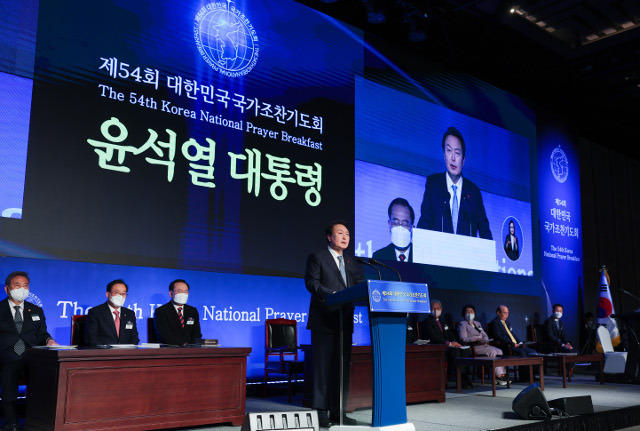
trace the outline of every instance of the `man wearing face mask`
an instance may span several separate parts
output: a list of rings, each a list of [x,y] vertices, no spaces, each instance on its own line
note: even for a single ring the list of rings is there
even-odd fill
[[[189,296],[190,287],[185,280],[179,279],[171,282],[169,286],[171,301],[157,309],[154,314],[154,323],[159,343],[182,346],[188,344],[195,344],[198,339],[202,338],[201,329],[199,319],[199,314],[196,308],[186,304]]]
[[[449,370],[455,373],[455,357],[469,357],[473,354],[470,348],[462,348],[462,345],[456,341],[454,333],[443,319],[441,319],[442,309],[442,303],[435,299],[430,301],[431,311],[423,321],[418,324],[420,339],[429,339],[431,344],[444,344],[448,346],[446,354]],[[473,388],[474,386],[471,380],[471,373],[467,366],[460,370],[462,374],[462,388],[467,389]]]
[[[412,232],[415,216],[414,210],[406,199],[398,197],[391,202],[388,208],[388,222],[391,238],[391,243],[383,248],[374,252],[372,257],[377,260],[389,260],[405,262],[413,262],[412,243]]]
[[[20,378],[25,378],[29,370],[28,358],[25,354],[27,348],[39,345],[53,345],[57,344],[48,333],[43,310],[39,307],[25,300],[29,294],[29,277],[26,272],[16,271],[8,275],[5,281],[5,291],[8,297],[0,302],[0,386],[5,422],[4,430],[17,430],[17,415],[15,404],[18,393],[18,383]]]
[[[139,341],[135,313],[130,309],[123,307],[128,291],[128,286],[122,279],[111,281],[107,286],[106,292],[107,302],[90,309],[87,316],[85,326],[85,343],[90,346],[117,344],[133,344],[137,345]]]
[[[563,324],[561,320],[563,313],[563,306],[560,304],[554,304],[552,308],[553,312],[553,315],[546,319],[544,323],[545,330],[547,337],[555,346],[558,352],[568,353],[573,352],[573,346],[567,340]]]

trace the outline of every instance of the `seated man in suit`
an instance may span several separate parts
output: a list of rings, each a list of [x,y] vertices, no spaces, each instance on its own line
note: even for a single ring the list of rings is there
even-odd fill
[[[421,216],[416,227],[432,230],[493,240],[492,233],[490,229],[480,189],[467,178],[462,176],[462,172],[465,161],[466,146],[461,133],[454,127],[449,127],[443,136],[442,143],[443,154],[446,167],[446,172],[433,174],[427,177],[421,210]]]
[[[122,279],[111,281],[107,286],[106,292],[107,302],[90,309],[87,316],[85,326],[85,343],[89,346],[93,346],[113,344],[133,344],[137,345],[139,342],[135,312],[123,306],[128,292],[128,286]]]
[[[448,346],[446,354],[449,370],[455,371],[455,357],[468,357],[472,355],[471,348],[464,348],[461,344],[456,341],[454,333],[445,322],[441,320],[442,306],[440,300],[434,299],[430,301],[431,311],[424,320],[418,323],[420,338],[430,340],[430,344],[444,344]],[[462,380],[461,386],[466,389],[473,388],[468,367],[461,370]]]
[[[552,308],[553,312],[553,315],[546,319],[544,323],[545,331],[548,339],[554,344],[557,351],[559,352],[568,353],[573,352],[573,347],[566,337],[563,324],[561,320],[563,313],[563,306],[560,304],[554,304]]]
[[[186,304],[189,295],[190,287],[185,280],[178,279],[171,282],[169,286],[171,301],[157,309],[154,314],[154,323],[159,343],[182,346],[188,344],[195,344],[198,339],[202,338],[201,329],[199,319],[199,314],[196,308]]]
[[[461,341],[468,345],[472,345],[477,356],[485,356],[494,358],[503,354],[502,350],[497,347],[488,344],[489,338],[479,322],[475,321],[475,308],[472,304],[463,305],[462,314],[465,320],[460,322],[457,327],[458,336]],[[495,367],[496,384],[503,386],[507,385],[506,371],[505,367]]]
[[[372,257],[377,260],[389,260],[405,262],[413,262],[412,243],[412,233],[415,217],[414,210],[406,199],[398,197],[391,202],[388,208],[388,223],[391,239],[391,243],[381,249],[374,252]]]
[[[487,325],[489,336],[499,343],[503,346],[502,351],[509,350],[512,356],[522,356],[537,355],[536,351],[530,348],[524,346],[520,339],[516,335],[511,324],[507,321],[509,314],[509,309],[504,305],[499,305],[496,311],[496,317]]]
[[[29,362],[25,353],[27,348],[39,345],[45,345],[49,346],[57,344],[47,331],[44,313],[41,308],[25,300],[29,294],[29,277],[26,272],[16,271],[8,275],[5,281],[5,291],[8,297],[0,302],[0,386],[5,422],[4,430],[17,431],[17,415],[15,404],[17,398],[19,379],[25,377],[29,370]]]
[[[496,310],[496,316],[487,326],[489,336],[497,342],[504,353],[508,352],[514,356],[526,356],[537,355],[536,351],[525,346],[516,335],[511,324],[507,321],[509,314],[509,309],[504,305],[499,305]],[[519,370],[520,381],[529,381],[529,366],[521,366]]]

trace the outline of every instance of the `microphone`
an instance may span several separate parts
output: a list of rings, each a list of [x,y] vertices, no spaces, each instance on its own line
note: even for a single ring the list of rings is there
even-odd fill
[[[376,265],[393,270],[397,274],[399,282],[400,281],[402,281],[401,278],[399,271],[392,267],[380,262],[377,260],[373,258],[369,259],[369,262],[375,265]]]
[[[447,205],[448,205],[451,198],[451,197],[447,192],[447,198],[444,200],[441,211],[441,232],[445,232],[444,229],[444,212]]]
[[[381,273],[379,269],[374,265],[367,260],[367,259],[359,257],[356,257],[356,261],[359,263],[369,266],[373,268],[377,271],[379,278],[380,281],[381,279]]]

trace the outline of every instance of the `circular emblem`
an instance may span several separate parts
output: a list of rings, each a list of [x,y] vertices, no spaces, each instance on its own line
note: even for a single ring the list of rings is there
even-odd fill
[[[34,294],[30,292],[26,299],[27,301],[32,303],[42,308],[43,306],[43,304],[39,297],[38,297]]]
[[[372,294],[372,297],[375,302],[380,302],[381,298],[381,296],[380,292],[376,289],[375,289]]]
[[[568,172],[569,168],[568,160],[563,150],[559,146],[553,150],[551,154],[550,161],[551,170],[556,180],[561,183],[565,182],[568,176]]]
[[[236,77],[245,75],[250,72],[257,62],[259,51],[258,38],[255,30],[247,17],[227,0],[227,3],[219,2],[209,3],[200,9],[195,18],[194,25],[194,36],[197,47],[204,60],[216,71],[228,77]]]

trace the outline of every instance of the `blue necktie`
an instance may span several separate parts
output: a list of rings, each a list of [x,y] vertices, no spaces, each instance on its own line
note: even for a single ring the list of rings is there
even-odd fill
[[[338,257],[339,265],[339,270],[345,285],[346,287],[347,283],[346,274],[344,265],[343,260],[343,256],[339,255]]]
[[[459,210],[458,206],[459,207],[457,195],[457,186],[452,184],[453,194],[452,212],[453,234],[457,233],[458,216]]]

